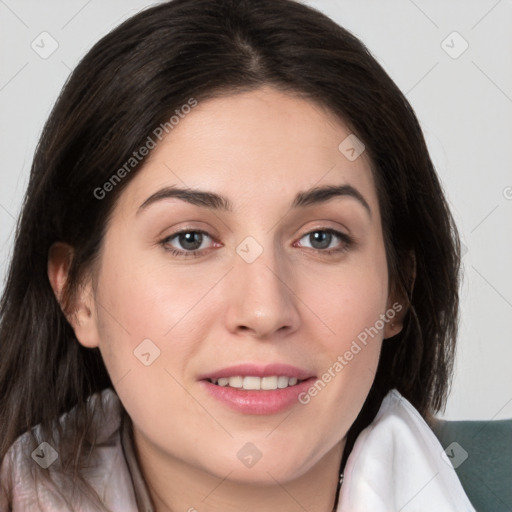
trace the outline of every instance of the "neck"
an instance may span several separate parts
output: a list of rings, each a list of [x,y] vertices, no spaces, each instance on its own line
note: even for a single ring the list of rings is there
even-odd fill
[[[224,512],[237,512],[241,510],[248,512],[276,511],[287,512],[302,510],[310,512],[332,512],[335,503],[339,477],[339,468],[344,442],[339,443],[318,462],[305,473],[294,479],[281,482],[268,472],[265,482],[252,483],[231,480],[229,471],[224,477],[218,477],[158,451],[134,430],[135,446],[141,469],[154,505],[156,512],[216,512],[220,510]]]

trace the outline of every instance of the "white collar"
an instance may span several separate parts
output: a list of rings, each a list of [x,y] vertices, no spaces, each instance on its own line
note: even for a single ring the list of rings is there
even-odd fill
[[[414,407],[396,389],[386,395],[374,420],[357,438],[346,465],[337,512],[387,512],[391,511],[410,512],[424,512],[428,510],[439,512],[471,512],[475,511],[464,491],[455,471],[446,457],[442,447],[432,431]]]

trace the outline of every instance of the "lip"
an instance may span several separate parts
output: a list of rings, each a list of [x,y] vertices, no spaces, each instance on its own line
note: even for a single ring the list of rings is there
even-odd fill
[[[271,364],[263,366],[252,364],[242,364],[217,370],[199,377],[200,383],[208,394],[224,405],[231,409],[243,414],[266,415],[279,413],[295,405],[299,405],[298,396],[312,385],[317,378],[309,371],[285,364]],[[270,390],[246,390],[238,388],[225,387],[212,384],[208,379],[228,378],[232,376],[256,376],[260,377],[271,376],[283,376],[294,377],[301,381],[296,385],[282,389]]]
[[[274,376],[283,376],[294,377],[301,381],[315,376],[312,372],[287,364],[278,363],[265,365],[259,365],[251,363],[244,363],[242,364],[236,365],[224,368],[205,374],[199,376],[197,380],[213,379],[226,378],[234,376],[255,376],[259,377]]]

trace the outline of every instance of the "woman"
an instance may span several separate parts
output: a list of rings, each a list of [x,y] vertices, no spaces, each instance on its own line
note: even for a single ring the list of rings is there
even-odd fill
[[[444,406],[450,376],[457,328],[459,247],[456,230],[415,116],[405,98],[359,40],[321,14],[291,0],[174,0],[151,8],[131,18],[96,44],[71,75],[46,125],[35,156],[2,305],[0,335],[1,510],[248,510],[356,511],[361,510],[473,510],[454,473],[440,456],[442,449],[424,420]]]

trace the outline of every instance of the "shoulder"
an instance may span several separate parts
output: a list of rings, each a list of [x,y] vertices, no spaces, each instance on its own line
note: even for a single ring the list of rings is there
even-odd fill
[[[63,435],[60,440],[55,432],[52,439],[44,439],[40,425],[19,437],[11,447],[4,458],[0,468],[0,510],[47,510],[74,510],[76,504],[86,505],[86,510],[105,510],[101,504],[112,492],[112,486],[119,487],[119,477],[124,485],[128,485],[127,470],[122,449],[120,433],[123,409],[118,397],[112,389],[107,389],[90,397],[87,402],[87,407],[91,413],[91,422],[84,442],[87,448],[87,463],[80,468],[78,483],[73,481],[73,470],[68,461],[72,460],[77,439],[75,428],[79,420],[75,408],[58,419]]]

